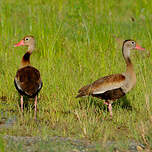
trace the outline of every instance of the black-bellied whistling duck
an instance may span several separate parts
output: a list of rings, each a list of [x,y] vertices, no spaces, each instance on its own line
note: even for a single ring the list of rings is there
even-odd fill
[[[37,106],[37,97],[39,92],[42,87],[42,83],[40,75],[40,72],[30,64],[30,56],[32,53],[35,47],[35,41],[33,36],[25,36],[20,42],[14,45],[15,47],[20,46],[28,46],[28,50],[27,51],[22,58],[21,63],[21,65],[19,69],[16,74],[14,81],[15,86],[18,92],[20,93],[21,97],[21,110],[23,113],[23,97],[24,95],[29,97],[30,98],[35,98],[35,118],[36,120]]]
[[[126,72],[121,74],[115,74],[103,77],[97,80],[91,84],[85,86],[81,88],[78,92],[79,93],[76,97],[78,98],[79,97],[90,95],[94,97],[96,97],[105,100],[104,104],[108,105],[109,113],[110,111],[110,115],[112,118],[112,105],[111,105],[115,100],[120,98],[126,94],[128,92],[135,86],[136,82],[136,75],[134,71],[133,65],[130,59],[130,50],[136,49],[139,50],[144,50],[144,48],[141,48],[135,41],[131,40],[125,40],[123,43],[122,49],[122,53],[126,63]]]

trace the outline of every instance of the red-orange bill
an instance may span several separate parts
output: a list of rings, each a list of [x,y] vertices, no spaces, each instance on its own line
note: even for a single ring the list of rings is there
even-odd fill
[[[20,42],[14,45],[15,47],[19,46],[24,45],[24,40],[21,40]]]
[[[136,47],[134,47],[138,50],[145,50],[145,48],[143,48],[137,44],[136,43]]]

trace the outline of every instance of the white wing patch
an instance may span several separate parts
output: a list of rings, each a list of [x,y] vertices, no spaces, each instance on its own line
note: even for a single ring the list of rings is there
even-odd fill
[[[108,84],[103,86],[99,86],[98,88],[94,90],[93,94],[101,94],[107,91],[120,88],[123,86],[125,81],[121,82],[108,83]]]
[[[23,91],[21,87],[20,88],[20,83],[15,76],[15,81],[17,86],[19,90]]]
[[[42,85],[42,82],[41,82],[38,88],[38,90],[41,89]]]

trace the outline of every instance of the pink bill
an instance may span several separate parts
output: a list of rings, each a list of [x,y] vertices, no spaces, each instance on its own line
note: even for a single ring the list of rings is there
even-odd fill
[[[21,40],[20,42],[14,45],[14,47],[16,47],[24,45],[24,40]]]
[[[146,50],[140,46],[139,46],[137,43],[135,48],[138,50]]]

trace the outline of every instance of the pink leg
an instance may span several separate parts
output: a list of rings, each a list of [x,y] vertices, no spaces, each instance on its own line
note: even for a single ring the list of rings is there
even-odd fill
[[[105,101],[104,103],[105,105],[109,105],[109,102]]]
[[[110,102],[108,105],[108,107],[110,114],[111,118],[113,114],[112,113],[112,106]]]
[[[35,97],[35,112],[34,117],[36,121],[37,115],[37,94]]]
[[[23,114],[23,96],[21,94],[21,111]]]

